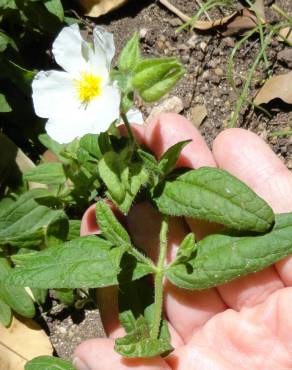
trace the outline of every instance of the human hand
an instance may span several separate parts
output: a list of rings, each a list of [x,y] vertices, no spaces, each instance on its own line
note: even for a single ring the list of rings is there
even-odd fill
[[[292,304],[292,256],[260,272],[243,277],[221,286],[203,291],[189,291],[178,288],[165,281],[165,298],[164,303],[165,315],[168,320],[173,344],[175,349],[167,358],[137,359],[125,359],[113,351],[114,338],[123,335],[123,330],[119,325],[117,315],[117,297],[115,288],[98,289],[98,299],[108,339],[95,339],[84,342],[76,350],[74,364],[78,370],[124,370],[128,369],[151,370],[207,370],[231,370],[238,369],[285,370],[292,369],[292,318],[290,305]],[[240,129],[231,129],[223,131],[214,141],[212,153],[196,129],[183,117],[172,114],[162,114],[146,127],[137,127],[136,132],[142,141],[159,157],[169,147],[179,141],[190,139],[194,140],[185,147],[177,165],[195,168],[203,166],[217,166],[226,170],[243,181],[270,204],[276,213],[292,211],[292,175],[266,144],[257,136],[250,132]],[[135,206],[129,215],[127,221],[129,231],[136,245],[147,250],[148,254],[154,259],[158,244],[157,236],[160,226],[160,216],[147,202]],[[187,225],[180,219],[172,219],[170,226],[169,243],[169,259],[173,255],[189,228],[200,238],[209,233],[213,233],[216,226],[193,220],[187,220]],[[83,220],[83,234],[88,232],[93,223],[89,216]]]

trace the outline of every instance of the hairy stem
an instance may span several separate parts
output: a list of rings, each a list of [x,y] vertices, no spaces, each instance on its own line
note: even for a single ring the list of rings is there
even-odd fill
[[[168,222],[168,217],[165,216],[163,219],[160,232],[160,248],[159,257],[157,265],[154,285],[155,289],[155,296],[154,301],[155,305],[154,314],[154,319],[152,328],[151,333],[151,338],[156,339],[159,337],[159,333],[160,329],[163,301],[163,286],[164,266],[167,249]]]
[[[152,271],[156,271],[156,267],[152,260],[146,256],[144,255],[140,252],[133,246],[131,246],[131,247],[128,251],[128,253],[134,256],[138,261],[143,263],[149,266],[154,270]]]
[[[137,142],[135,137],[130,126],[130,124],[126,115],[124,112],[121,112],[121,116],[128,132],[130,138],[136,148],[139,148],[139,146],[138,142]]]

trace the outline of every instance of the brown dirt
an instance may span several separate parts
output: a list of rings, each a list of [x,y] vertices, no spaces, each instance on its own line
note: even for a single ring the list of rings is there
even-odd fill
[[[223,37],[217,33],[191,33],[186,31],[176,34],[175,29],[182,24],[180,20],[158,2],[140,0],[130,2],[122,8],[96,20],[97,24],[104,25],[110,31],[114,33],[117,51],[119,52],[127,39],[137,30],[143,35],[141,42],[144,55],[156,56],[176,56],[182,61],[187,71],[185,76],[169,95],[182,98],[184,106],[183,115],[192,119],[192,109],[200,104],[204,104],[208,113],[206,118],[201,125],[200,129],[209,145],[220,131],[227,127],[238,96],[228,83],[226,76],[227,58],[239,37]],[[238,123],[238,127],[244,127],[256,133],[269,143],[277,155],[292,169],[292,137],[271,138],[271,132],[292,128],[292,111],[291,106],[285,105],[279,101],[275,101],[268,108],[273,117],[269,118],[261,112],[246,106],[242,110]],[[70,316],[64,320],[54,318],[49,324],[52,340],[57,352],[61,357],[70,358],[75,346],[82,340],[102,335],[101,325],[97,311],[86,311],[84,319],[75,324]],[[240,90],[248,72],[247,68],[252,62],[259,49],[259,42],[254,38],[239,51],[234,73],[236,86]],[[267,52],[273,66],[273,74],[289,72],[288,68],[277,59],[278,53],[285,48],[283,44],[275,40]],[[171,2],[187,15],[192,15],[197,9],[196,1],[182,0],[171,0]],[[254,95],[266,76],[263,65],[260,66],[254,76],[249,95],[250,100]],[[278,0],[275,2],[291,15],[292,9],[292,4],[290,0]],[[147,115],[153,106],[140,103],[142,111]],[[267,13],[269,17],[272,12],[267,9]],[[93,22],[88,18],[86,22]]]

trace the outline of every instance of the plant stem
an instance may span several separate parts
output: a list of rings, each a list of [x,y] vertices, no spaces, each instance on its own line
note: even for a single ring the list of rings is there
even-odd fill
[[[147,265],[152,268],[154,272],[156,271],[156,267],[151,259],[144,255],[140,252],[133,246],[132,245],[130,249],[129,247],[128,253],[129,253],[135,257],[138,261],[143,263]]]
[[[139,146],[138,142],[137,142],[135,137],[130,126],[130,124],[126,115],[124,112],[121,112],[121,116],[128,132],[130,139],[133,143],[136,148],[139,148]]]
[[[167,251],[167,243],[168,225],[169,221],[167,216],[165,216],[162,221],[160,233],[160,248],[159,257],[156,269],[155,281],[154,283],[155,291],[154,306],[155,304],[153,325],[151,331],[151,338],[156,339],[159,337],[159,333],[160,329],[163,301],[163,285],[164,267],[165,259]]]

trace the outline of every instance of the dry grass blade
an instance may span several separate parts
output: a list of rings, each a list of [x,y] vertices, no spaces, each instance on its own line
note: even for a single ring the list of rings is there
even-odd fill
[[[261,89],[255,98],[254,103],[258,105],[262,104],[267,103],[274,99],[279,98],[283,101],[289,104],[292,104],[292,88],[291,90],[292,82],[292,72],[281,75],[274,76],[265,82],[264,86]]]

